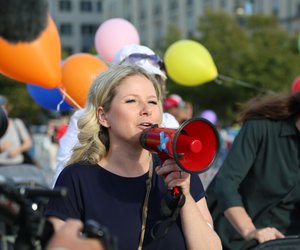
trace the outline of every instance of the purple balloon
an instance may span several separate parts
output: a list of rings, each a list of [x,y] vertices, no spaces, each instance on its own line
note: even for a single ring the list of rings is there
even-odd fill
[[[212,110],[205,110],[200,114],[200,118],[201,117],[209,121],[213,124],[215,125],[217,121],[217,117],[216,113]]]

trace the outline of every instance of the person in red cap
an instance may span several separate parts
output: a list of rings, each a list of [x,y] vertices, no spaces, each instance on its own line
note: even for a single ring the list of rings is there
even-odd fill
[[[192,104],[188,102],[183,101],[183,100],[179,95],[175,94],[169,96],[164,100],[163,107],[165,112],[167,112],[175,117],[175,118],[180,124],[187,120],[191,118],[193,114],[193,111]]]

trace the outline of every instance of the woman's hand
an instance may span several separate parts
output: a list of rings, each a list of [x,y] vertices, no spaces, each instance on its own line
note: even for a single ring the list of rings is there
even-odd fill
[[[175,160],[171,159],[167,159],[162,165],[163,166],[158,166],[156,169],[156,173],[161,176],[162,176],[166,185],[168,189],[172,189],[173,187],[177,186],[181,187],[182,192],[186,195],[190,193],[190,174],[186,172],[182,171],[182,169],[176,164]]]
[[[259,243],[262,243],[267,241],[277,239],[286,237],[283,234],[275,228],[273,227],[265,227],[267,228],[254,229],[256,230],[252,231],[245,236],[246,240],[256,239]]]
[[[21,153],[20,149],[17,149],[10,151],[8,155],[10,158],[14,158],[21,154]]]

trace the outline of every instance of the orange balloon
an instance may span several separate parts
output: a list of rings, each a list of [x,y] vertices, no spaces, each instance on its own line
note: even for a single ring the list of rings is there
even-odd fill
[[[62,67],[62,82],[61,91],[66,94],[66,98],[70,104],[76,108],[84,107],[89,89],[95,77],[107,69],[108,67],[105,63],[95,56],[85,53],[79,53],[71,56],[66,59]]]
[[[0,70],[2,74],[8,77],[24,83],[29,83],[46,88],[54,88],[60,85],[61,79],[61,68],[60,64],[61,54],[61,47],[59,35],[55,24],[49,15],[48,21],[48,25],[38,38],[31,42],[10,43],[0,37]]]

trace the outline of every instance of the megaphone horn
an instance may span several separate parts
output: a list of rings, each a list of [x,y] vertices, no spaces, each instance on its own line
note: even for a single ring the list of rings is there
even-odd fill
[[[219,142],[217,130],[208,120],[201,118],[193,118],[184,122],[178,129],[162,128],[155,126],[148,129],[144,130],[140,138],[140,142],[142,147],[152,152],[157,153],[162,162],[169,158],[174,159],[178,165],[183,169],[181,170],[191,173],[200,173],[205,171],[212,165],[219,147]]]

